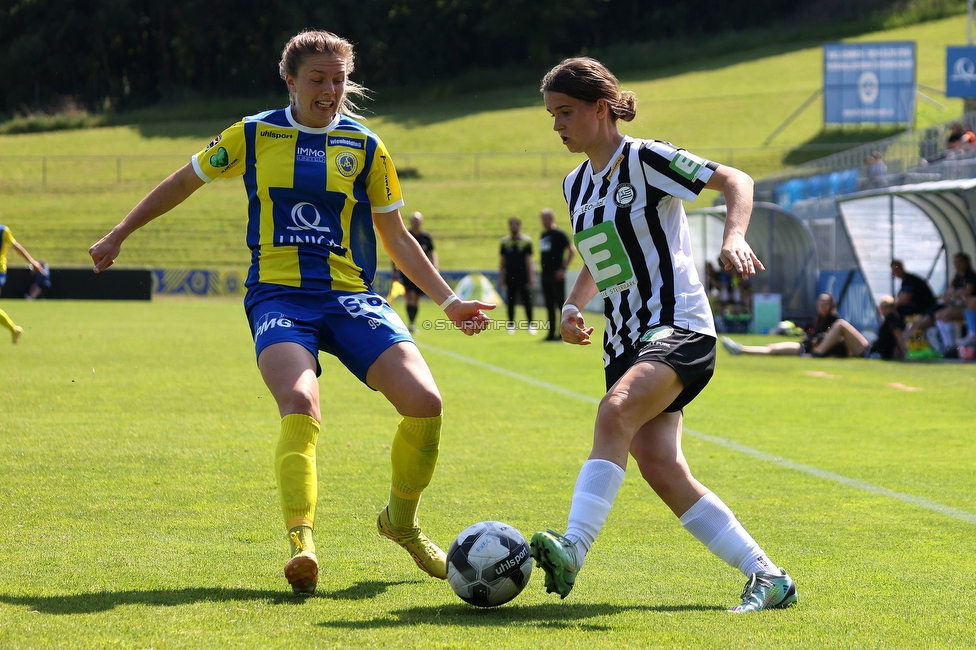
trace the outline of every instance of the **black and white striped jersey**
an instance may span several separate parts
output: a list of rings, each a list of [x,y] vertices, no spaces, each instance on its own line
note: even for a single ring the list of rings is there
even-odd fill
[[[564,194],[569,208],[575,243],[604,300],[606,321],[604,344],[604,362],[608,364],[636,345],[641,335],[653,326],[672,325],[716,337],[714,324],[706,292],[693,263],[689,227],[681,200],[694,200],[702,190],[718,165],[662,141],[636,139],[626,136],[605,170],[594,173],[587,159],[564,179]]]

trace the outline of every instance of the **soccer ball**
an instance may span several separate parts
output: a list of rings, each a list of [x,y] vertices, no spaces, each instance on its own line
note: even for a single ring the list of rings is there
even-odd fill
[[[504,604],[517,596],[527,584],[532,570],[532,560],[526,540],[515,528],[497,521],[484,521],[470,526],[461,532],[451,545],[447,555],[447,566],[448,580],[455,593],[463,600],[478,607],[492,607]]]

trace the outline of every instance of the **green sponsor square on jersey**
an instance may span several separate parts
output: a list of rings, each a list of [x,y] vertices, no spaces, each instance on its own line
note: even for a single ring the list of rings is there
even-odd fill
[[[577,248],[596,284],[601,296],[605,298],[637,284],[630,262],[613,222],[609,221],[592,226],[575,234],[574,239]]]
[[[669,167],[682,176],[690,181],[694,181],[699,171],[704,164],[704,160],[696,156],[685,151],[678,151],[670,163]]]

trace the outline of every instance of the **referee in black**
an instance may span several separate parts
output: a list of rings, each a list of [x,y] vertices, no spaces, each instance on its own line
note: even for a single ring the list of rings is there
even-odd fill
[[[562,341],[559,331],[561,310],[565,299],[565,273],[575,254],[575,247],[565,232],[555,226],[555,212],[550,208],[545,208],[540,211],[540,219],[544,230],[539,239],[539,248],[541,256],[541,281],[549,324],[549,332],[544,341]]]
[[[529,334],[536,335],[536,330],[532,316],[532,303],[530,287],[534,284],[534,274],[532,257],[533,253],[531,238],[521,233],[521,219],[513,216],[509,220],[509,235],[502,239],[500,247],[499,282],[505,282],[508,313],[507,332],[512,335],[516,332],[515,311],[516,301],[520,300],[525,308]]]
[[[421,212],[413,212],[409,218],[409,226],[408,230],[417,242],[435,269],[439,269],[438,259],[432,238],[427,231],[422,230],[423,218]],[[411,333],[415,332],[415,323],[418,312],[420,298],[423,296],[423,292],[401,271],[396,271],[405,290],[408,320],[408,328]]]

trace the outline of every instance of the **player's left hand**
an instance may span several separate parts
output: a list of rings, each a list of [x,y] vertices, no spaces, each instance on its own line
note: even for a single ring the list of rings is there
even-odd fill
[[[739,235],[733,235],[726,238],[721,251],[720,260],[725,270],[729,271],[734,269],[744,280],[757,274],[757,269],[764,272],[765,268],[743,236]]]
[[[96,274],[113,265],[121,250],[121,243],[116,241],[111,232],[93,245],[88,251],[94,263],[93,270]]]
[[[490,318],[483,310],[493,310],[497,305],[474,300],[470,301],[458,300],[449,304],[445,311],[447,316],[462,333],[469,336],[479,333],[487,328]]]

